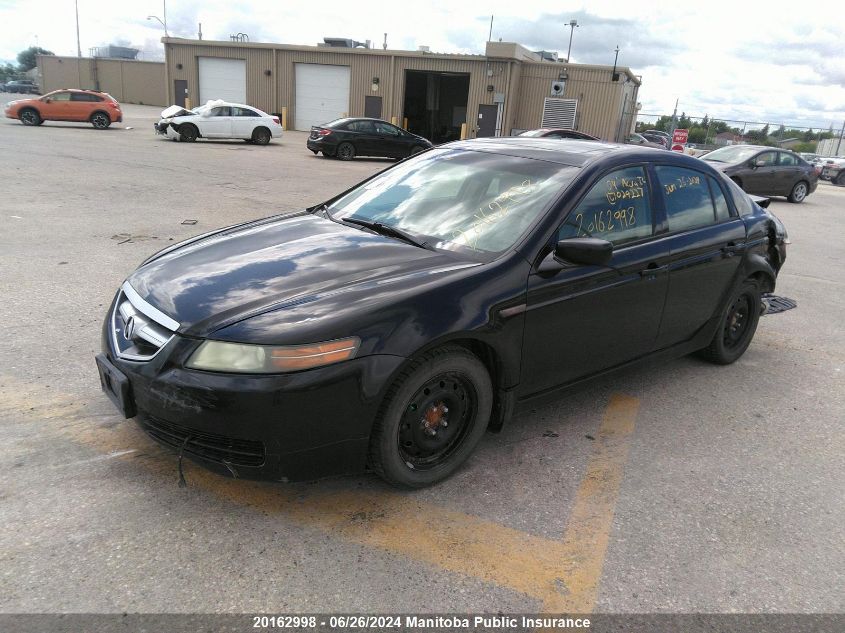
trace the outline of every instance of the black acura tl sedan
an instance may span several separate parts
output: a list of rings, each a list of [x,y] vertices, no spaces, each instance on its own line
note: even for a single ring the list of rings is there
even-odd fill
[[[315,154],[322,152],[324,157],[333,157],[342,160],[351,160],[358,156],[404,158],[433,147],[430,141],[380,119],[368,118],[343,118],[312,128],[306,143],[307,148]]]
[[[288,481],[373,470],[395,486],[422,487],[448,476],[469,456],[487,429],[500,430],[514,412],[577,382],[645,358],[697,352],[714,363],[732,363],[744,353],[757,329],[762,293],[772,291],[785,257],[786,233],[780,221],[707,163],[678,153],[594,142],[514,137],[454,142],[405,160],[318,206],[214,231],[166,249],[146,260],[123,284],[106,316],[97,363],[103,388],[126,418],[134,416],[152,438],[225,475]]]

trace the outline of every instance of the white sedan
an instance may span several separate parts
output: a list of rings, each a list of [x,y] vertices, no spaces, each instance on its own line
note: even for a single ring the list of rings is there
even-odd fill
[[[226,102],[218,100],[209,102],[192,110],[187,110],[179,106],[170,106],[161,113],[161,119],[155,126],[156,132],[174,140],[193,142],[198,138],[221,139],[241,139],[260,145],[267,145],[272,138],[281,138],[282,128],[278,117],[271,115],[251,106]]]

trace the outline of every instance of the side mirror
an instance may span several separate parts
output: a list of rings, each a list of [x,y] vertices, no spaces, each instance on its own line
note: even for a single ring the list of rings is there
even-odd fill
[[[564,262],[583,265],[608,266],[612,259],[613,246],[611,242],[597,238],[583,237],[585,238],[570,238],[558,241],[555,248],[540,264],[537,269],[537,273],[555,273],[564,268]]]
[[[760,159],[754,162],[754,166],[759,167],[766,166],[767,164],[768,163],[764,160]]]
[[[577,264],[607,266],[612,258],[613,244],[605,239],[586,237],[584,238],[570,238],[558,241],[554,252],[555,256],[559,259]]]

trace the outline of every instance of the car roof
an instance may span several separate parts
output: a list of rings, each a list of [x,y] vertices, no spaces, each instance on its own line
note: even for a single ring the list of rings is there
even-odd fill
[[[663,149],[575,139],[552,139],[544,137],[515,137],[485,138],[451,142],[438,147],[493,152],[525,158],[543,160],[570,166],[583,167],[610,157],[627,157],[637,160],[667,160],[682,159],[684,155],[677,153],[670,153]]]

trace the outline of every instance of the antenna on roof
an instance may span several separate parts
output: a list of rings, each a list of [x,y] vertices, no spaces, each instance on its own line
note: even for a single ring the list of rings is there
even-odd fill
[[[387,50],[387,33],[384,33],[384,37],[383,48],[385,50]]]

